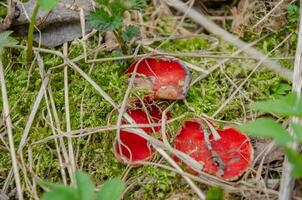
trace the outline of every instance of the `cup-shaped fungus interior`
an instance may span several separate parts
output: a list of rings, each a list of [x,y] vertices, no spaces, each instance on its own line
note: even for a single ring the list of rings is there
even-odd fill
[[[203,171],[212,175],[215,175],[225,180],[231,181],[239,178],[248,168],[252,160],[253,156],[253,149],[250,141],[248,137],[244,134],[233,128],[229,128],[222,130],[217,130],[217,132],[220,136],[220,139],[215,140],[212,133],[209,136],[210,147],[207,143],[201,124],[198,120],[193,119],[185,122],[175,139],[175,148],[189,155],[194,159],[202,164],[203,164]],[[196,173],[187,166],[186,167],[191,173]]]
[[[145,161],[150,159],[154,155],[155,151],[150,142],[146,139],[134,132],[128,131],[130,130],[121,129],[119,137],[117,134],[114,143],[113,150],[115,154],[119,161],[123,162],[127,162],[129,164],[141,161]],[[136,123],[136,125],[141,126],[140,128],[145,131],[148,135],[153,136],[161,130],[161,125],[160,125],[162,117],[162,113],[160,109],[155,105],[149,105],[145,107],[146,108],[141,107],[128,110],[127,113],[133,118]],[[171,118],[170,117],[169,112],[167,115],[167,119]],[[122,124],[129,124],[125,121],[123,121]]]
[[[134,82],[134,86],[138,88],[146,89],[152,92],[155,98],[164,99],[172,99],[170,100],[184,99],[186,95],[188,88],[189,83],[191,79],[191,74],[186,65],[175,59],[169,58],[156,58],[146,58],[139,60],[135,62],[130,66],[126,72],[126,74],[131,74],[136,71],[136,74]]]

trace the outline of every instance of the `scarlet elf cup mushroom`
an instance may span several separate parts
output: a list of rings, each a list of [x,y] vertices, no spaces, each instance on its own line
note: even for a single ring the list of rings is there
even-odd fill
[[[134,87],[140,88],[147,89],[153,92],[154,98],[161,99],[168,99],[173,100],[184,99],[186,95],[191,77],[190,71],[188,70],[187,66],[180,61],[174,58],[170,57],[164,57],[156,56],[154,57],[144,58],[140,60],[133,63],[126,72],[126,74],[134,73],[136,67],[136,74],[134,82]]]
[[[212,175],[215,175],[225,180],[230,181],[238,179],[248,168],[252,161],[253,157],[253,149],[249,138],[244,134],[233,128],[228,128],[221,130],[216,130],[220,137],[221,138],[216,138],[210,133],[205,133],[205,124],[198,119],[191,119],[186,121],[180,129],[174,141],[175,148],[189,155],[197,161],[203,164],[203,171]],[[197,173],[195,171],[186,166],[189,171],[195,174]],[[207,139],[207,134],[208,136],[208,142]]]
[[[132,164],[136,165],[136,162],[149,160],[155,153],[155,151],[151,144],[145,139],[135,133],[127,131],[122,129],[118,140],[118,134],[114,140],[113,151],[115,155],[120,162],[127,162],[128,164]],[[138,108],[131,109],[126,112],[133,118],[137,125],[145,125],[143,129],[148,135],[153,135],[161,130],[161,125],[152,126],[152,124],[157,124],[161,122],[162,114],[161,110],[157,106],[153,104],[149,104],[151,100],[143,101],[147,104],[144,106],[137,104]],[[167,119],[170,119],[170,114],[167,112]],[[124,120],[121,124],[127,124]],[[147,108],[145,111],[143,107]]]

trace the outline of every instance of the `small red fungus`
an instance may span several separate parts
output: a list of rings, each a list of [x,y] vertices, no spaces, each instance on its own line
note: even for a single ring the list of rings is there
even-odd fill
[[[253,156],[253,149],[250,141],[248,137],[244,134],[233,128],[229,128],[222,130],[217,130],[218,134],[220,135],[220,139],[214,140],[212,133],[209,135],[209,139],[211,147],[207,144],[204,132],[201,124],[198,119],[192,119],[185,122],[181,128],[175,139],[175,148],[189,155],[194,159],[199,162],[203,163],[203,171],[212,175],[215,175],[225,180],[230,181],[238,179],[248,168],[252,160]],[[197,173],[190,169],[187,170],[195,174]],[[218,159],[221,163],[217,162]]]
[[[116,136],[113,147],[113,151],[115,155],[120,162],[124,162],[123,157],[130,164],[135,162],[144,161],[148,160],[154,155],[155,151],[151,144],[146,140],[140,136],[135,133],[129,132],[122,129],[120,133],[120,145],[118,139]],[[161,123],[162,113],[158,107],[154,105],[146,105],[147,112],[141,107],[129,110],[127,112],[134,120],[138,124],[136,125],[142,124],[141,125],[145,124],[147,126],[153,123]],[[161,130],[161,125],[156,126],[142,127],[142,128],[147,134],[151,135]],[[170,114],[167,112],[167,119],[170,119]],[[138,101],[136,101],[134,106],[138,106]],[[123,121],[122,124],[129,124],[125,121]],[[150,100],[145,101],[143,103],[150,102]]]
[[[130,74],[134,72],[137,64],[136,76],[134,82],[134,86],[138,88],[148,89],[153,92],[155,98],[164,99],[172,99],[170,100],[184,99],[186,95],[191,77],[190,71],[188,69],[184,64],[177,60],[173,58],[168,58],[157,57],[153,58],[146,58],[139,61],[133,63],[126,72],[126,74]]]

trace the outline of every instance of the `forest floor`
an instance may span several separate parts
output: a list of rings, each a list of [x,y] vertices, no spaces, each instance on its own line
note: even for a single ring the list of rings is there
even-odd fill
[[[60,161],[57,155],[57,137],[52,135],[58,131],[67,132],[69,123],[73,134],[72,141],[77,168],[89,173],[97,185],[113,177],[119,177],[126,181],[128,187],[124,199],[197,199],[197,197],[180,175],[174,171],[162,168],[159,164],[166,166],[170,165],[158,154],[148,164],[136,168],[119,163],[112,152],[113,140],[115,136],[115,130],[100,131],[104,128],[115,124],[118,116],[118,110],[105,100],[88,80],[92,80],[108,94],[116,103],[121,104],[127,89],[127,78],[124,73],[135,57],[121,55],[104,45],[102,36],[96,33],[83,42],[79,40],[68,43],[65,54],[75,65],[87,74],[88,78],[67,65],[56,52],[63,52],[63,46],[46,50],[42,47],[36,50],[33,64],[28,66],[25,61],[25,40],[20,41],[19,46],[7,49],[3,58],[3,62],[12,120],[14,137],[16,148],[20,144],[26,125],[33,118],[28,137],[22,150],[22,157],[18,157],[22,169],[21,179],[26,199],[34,198],[35,192],[40,195],[43,190],[39,187],[31,188],[32,174],[53,182],[62,182]],[[173,122],[166,124],[171,136],[171,144],[179,126],[187,119],[202,115],[210,118],[221,127],[231,126],[254,119],[263,114],[250,110],[248,105],[254,101],[274,99],[289,93],[291,89],[291,82],[264,67],[253,70],[258,61],[244,53],[232,56],[239,48],[211,34],[205,34],[204,29],[188,18],[181,22],[182,14],[173,11],[174,15],[161,11],[156,15],[152,15],[156,9],[151,2],[147,9],[143,14],[143,19],[133,15],[131,19],[141,25],[142,37],[150,38],[142,43],[136,56],[149,52],[153,49],[166,53],[192,64],[192,82],[185,100],[176,101],[170,109]],[[261,52],[292,71],[297,40],[295,13],[291,13],[284,7],[287,23],[275,31],[264,28],[260,32],[244,29],[239,37],[247,43],[253,43]],[[255,191],[264,187],[262,183],[269,180],[268,189],[272,196],[276,195],[274,184],[279,181],[282,170],[283,154],[276,150],[270,154],[267,162],[258,162],[237,182],[206,185],[197,180],[197,184],[205,191],[214,186],[225,190],[225,199],[239,199],[253,195],[257,197],[256,192],[246,190],[242,193],[241,186],[251,186]],[[3,137],[4,123],[0,121],[0,188],[4,187],[10,196],[15,196],[12,181],[5,185],[11,166],[11,160],[7,146],[7,138]],[[230,32],[232,28],[232,18],[221,16],[212,19]],[[256,158],[270,141],[258,141],[252,137]],[[129,99],[143,96],[146,92],[132,89]],[[214,66],[218,67],[204,78],[197,79]],[[68,109],[66,106],[64,93],[67,89],[69,93]],[[49,78],[47,91],[43,90],[43,80]],[[162,100],[158,105],[171,105],[171,101]],[[66,109],[70,114],[70,119],[66,121]],[[226,14],[231,15],[230,7],[226,7]],[[37,108],[35,116],[31,119],[30,114]],[[68,148],[67,137],[63,145]],[[299,7],[295,2],[291,2],[292,6]],[[63,75],[66,67],[68,76]],[[40,97],[40,104],[34,105]],[[85,62],[84,45],[87,55]],[[0,103],[0,110],[4,109]],[[198,53],[198,57],[192,55]],[[68,80],[64,86],[64,80]],[[42,96],[38,92],[42,90]],[[225,58],[229,59],[221,62]]]

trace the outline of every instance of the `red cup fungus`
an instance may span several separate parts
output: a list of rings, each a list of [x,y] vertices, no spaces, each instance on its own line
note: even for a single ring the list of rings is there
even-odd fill
[[[126,72],[126,74],[131,74],[136,70],[136,76],[134,82],[134,87],[145,89],[152,91],[154,98],[161,99],[166,99],[173,100],[184,99],[186,95],[191,77],[190,71],[188,70],[187,66],[174,58],[168,57],[148,57],[135,62],[130,66]]]
[[[212,175],[215,175],[224,180],[231,181],[238,179],[248,168],[252,161],[253,157],[253,149],[249,138],[244,134],[233,128],[227,128],[216,132],[220,135],[220,139],[215,140],[212,133],[209,134],[209,141],[211,146],[208,145],[200,119],[191,119],[186,121],[179,131],[174,141],[175,148],[189,155],[197,161],[203,163],[203,171]],[[186,166],[185,167],[192,173],[197,174],[193,170]]]
[[[155,150],[152,146],[147,140],[133,132],[126,131],[122,129],[120,133],[120,144],[117,137],[115,138],[113,147],[113,151],[115,155],[119,161],[124,163],[125,160],[127,164],[132,164],[136,166],[135,162],[144,161],[148,160],[155,154]],[[147,112],[141,106],[137,107],[139,103],[136,100],[135,104],[136,108],[131,109],[126,112],[133,118],[137,125],[142,124],[147,125],[154,123],[161,123],[162,114],[161,110],[155,105],[145,105]],[[161,125],[156,126],[152,126],[140,128],[150,135],[153,135],[161,130]],[[167,119],[170,119],[170,114],[167,112]],[[125,121],[123,121],[122,124],[130,124]],[[150,103],[150,100],[148,100],[143,103]]]

